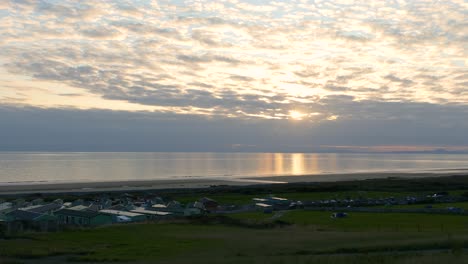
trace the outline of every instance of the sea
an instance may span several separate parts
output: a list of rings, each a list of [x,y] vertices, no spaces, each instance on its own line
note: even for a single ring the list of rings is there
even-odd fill
[[[250,177],[315,175],[340,174],[400,172],[411,173],[451,173],[468,171],[468,155],[460,154],[353,154],[331,153],[211,153],[189,152],[168,153],[162,152],[61,152],[0,152],[0,184],[24,183],[65,182],[97,182],[172,179],[224,179],[229,180]],[[348,176],[342,175],[344,181]]]

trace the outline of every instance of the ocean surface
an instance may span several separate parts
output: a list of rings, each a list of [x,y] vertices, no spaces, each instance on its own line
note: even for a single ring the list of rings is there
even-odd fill
[[[468,171],[468,155],[440,154],[331,154],[295,153],[147,153],[130,153],[126,152],[104,153],[92,153],[12,152],[0,152],[0,183],[63,182],[111,181],[130,180],[176,179],[193,178],[215,178],[228,179],[239,178],[247,176],[252,177],[293,175],[330,174],[378,172],[432,172],[436,173]]]

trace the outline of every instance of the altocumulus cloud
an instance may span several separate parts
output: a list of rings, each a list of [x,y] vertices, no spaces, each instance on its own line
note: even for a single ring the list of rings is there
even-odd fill
[[[53,1],[8,0],[0,2],[0,86],[0,103],[9,116],[22,115],[25,121],[28,115],[42,114],[56,130],[78,136],[77,132],[102,134],[111,133],[118,123],[140,122],[141,133],[156,133],[160,138],[189,137],[190,131],[207,140],[192,149],[204,149],[210,137],[216,149],[228,149],[231,144],[257,145],[264,150],[280,141],[290,147],[307,145],[314,149],[321,144],[361,145],[384,144],[458,145],[468,144],[459,131],[466,130],[468,102],[466,47],[468,36],[465,29],[468,4],[463,0],[437,1],[430,0],[368,1],[337,0],[293,1],[207,1],[201,0],[163,1],[88,1],[84,4],[69,0]],[[78,126],[68,125],[61,130],[56,115],[78,122],[87,112],[100,116],[109,127],[83,122]],[[112,142],[134,142],[147,137],[139,135],[136,128],[126,134],[123,127]],[[30,125],[10,121],[8,139],[13,140],[14,131]],[[289,120],[291,110],[301,112],[301,122]],[[170,148],[162,143],[155,143],[154,148]],[[51,131],[42,133],[44,142]],[[161,127],[167,127],[167,134],[162,133]],[[97,138],[94,142],[107,142]],[[295,138],[287,137],[290,131]]]

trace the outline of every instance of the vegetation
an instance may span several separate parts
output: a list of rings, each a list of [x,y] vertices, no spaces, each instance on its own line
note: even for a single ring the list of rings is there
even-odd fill
[[[269,214],[259,212],[239,213],[224,215],[214,215],[170,222],[119,225],[90,229],[70,230],[54,233],[30,233],[15,237],[3,237],[0,241],[0,263],[128,262],[135,263],[169,263],[173,264],[190,263],[289,263],[293,264],[318,263],[381,263],[468,263],[468,216],[407,213],[364,213],[350,212],[346,218],[331,219],[331,212],[294,210]],[[243,204],[251,202],[252,198],[271,194],[295,200],[342,199],[400,197],[411,195],[424,195],[439,192],[461,195],[465,194],[468,183],[468,176],[411,180],[396,179],[374,180],[355,182],[253,186],[249,187],[216,187],[191,191],[175,190],[156,191],[164,197],[178,200],[184,203],[195,201],[204,196],[212,198],[223,204]],[[433,204],[433,208],[445,208],[449,206],[467,208],[465,203]],[[90,194],[70,194],[66,199],[90,197]],[[421,208],[425,205],[408,205],[403,208]]]
[[[285,213],[279,220],[304,225],[313,225],[320,229],[347,231],[389,231],[396,232],[403,231],[426,232],[432,231],[453,232],[468,232],[468,217],[459,215],[435,215],[408,213],[363,213],[353,212],[349,213],[348,217],[336,219],[332,219],[329,212],[299,211],[293,211]]]
[[[459,208],[461,208],[465,210],[468,210],[468,202],[455,202],[453,203],[443,203],[423,204],[418,204],[400,205],[384,206],[383,207],[393,208],[410,209],[415,209],[426,208],[429,206],[430,208],[441,209],[446,209],[450,207]]]
[[[151,190],[143,191],[134,191],[133,194],[140,196],[146,193],[151,194],[156,193],[165,198],[177,200],[184,203],[191,202],[205,196],[215,199],[222,203],[237,204],[242,204],[250,201],[255,197],[273,194],[291,199],[300,200],[326,199],[343,198],[361,198],[399,197],[411,195],[424,195],[442,192],[446,192],[452,195],[466,195],[468,198],[468,175],[459,175],[455,176],[418,178],[393,178],[329,182],[277,184],[258,185],[248,186],[212,186],[211,188],[191,189],[189,193],[186,189]],[[49,201],[59,198],[69,201],[79,198],[88,199],[92,199],[96,194],[88,192],[83,193],[53,194],[46,194],[36,193],[23,198],[30,200],[37,198],[42,198]],[[17,199],[17,195],[2,195],[7,200]],[[107,192],[108,195],[121,195],[122,191]]]
[[[384,263],[391,263],[396,260],[404,261],[417,260],[421,263],[433,263],[428,261],[433,257],[440,260],[456,259],[458,264],[466,255],[460,250],[468,245],[468,233],[464,232],[451,233],[443,232],[378,232],[374,231],[342,232],[328,226],[329,230],[323,231],[307,226],[297,226],[277,227],[268,229],[246,228],[223,224],[202,224],[190,222],[173,224],[134,224],[85,230],[67,231],[49,234],[31,234],[23,238],[0,241],[0,255],[6,260],[25,261],[38,258],[44,261],[55,260],[102,262],[125,261],[148,263],[156,261],[160,263],[374,263],[379,260]],[[371,253],[374,255],[362,255],[362,253]],[[286,217],[299,217],[292,215]]]
[[[170,190],[161,193],[163,196],[183,202],[191,202],[203,196],[207,196],[225,204],[243,204],[252,200],[252,198],[271,194],[294,200],[340,199],[374,198],[393,197],[401,197],[419,195],[429,195],[442,192],[452,195],[462,196],[465,194],[468,198],[468,176],[458,175],[459,176],[441,177],[415,178],[411,179],[405,178],[397,178],[375,179],[352,181],[329,182],[307,183],[308,184],[298,183],[248,186],[239,187],[233,186],[217,186],[207,189],[192,190],[188,195],[185,191],[178,191]]]
[[[411,263],[429,263],[433,259],[444,261],[455,260],[460,264],[466,256],[462,249],[468,246],[468,228],[465,216],[391,213],[382,214],[362,213],[351,213],[348,217],[340,219],[332,219],[329,212],[297,211],[285,212],[273,221],[275,214],[253,213],[233,214],[229,216],[212,216],[194,219],[176,223],[124,225],[82,230],[74,230],[48,234],[30,234],[19,238],[0,241],[0,254],[3,258],[17,261],[38,258],[45,260],[54,259],[81,262],[86,261],[97,262],[130,261],[168,263],[374,263],[378,261],[384,263]],[[277,222],[294,224],[276,225]]]

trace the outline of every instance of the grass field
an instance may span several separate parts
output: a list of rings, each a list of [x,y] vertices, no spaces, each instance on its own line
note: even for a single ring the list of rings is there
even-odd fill
[[[286,212],[280,217],[274,219],[284,221],[289,223],[307,226],[313,226],[319,229],[325,230],[344,231],[405,231],[426,232],[430,231],[453,232],[468,232],[468,216],[448,215],[405,213],[372,213],[350,212],[347,218],[335,219],[331,219],[331,212],[321,212],[313,211],[295,210]],[[230,218],[259,221],[266,221],[274,215],[270,214],[265,214],[261,212],[231,214]]]
[[[433,263],[437,260],[449,263],[465,263],[468,256],[462,248],[468,247],[468,217],[447,215],[393,214],[350,213],[349,217],[341,219],[331,219],[329,212],[291,211],[282,215],[279,219],[294,224],[283,228],[248,228],[223,224],[201,224],[197,222],[188,223],[138,224],[104,227],[95,229],[68,231],[46,234],[31,234],[14,239],[0,240],[0,256],[5,260],[14,260],[19,263],[61,263],[65,261],[94,262],[109,262],[120,261],[150,263],[154,262],[163,263],[357,263]],[[254,213],[233,214],[229,217],[245,220],[266,221],[273,214]],[[440,228],[441,223],[445,228]]]
[[[450,234],[442,232],[374,232],[364,231],[356,232],[320,231],[304,226],[292,226],[284,228],[266,229],[252,229],[221,225],[171,224],[139,224],[134,225],[114,226],[89,230],[71,231],[49,234],[35,234],[18,239],[0,241],[0,255],[5,259],[9,257],[20,261],[37,260],[52,262],[55,258],[61,261],[97,261],[101,262],[124,261],[150,263],[156,261],[160,263],[359,263],[378,260],[386,261],[396,258],[404,259],[426,258],[428,254],[423,254],[426,250],[442,259],[449,258],[461,258],[466,255],[459,249],[468,244],[468,232]],[[394,254],[385,256],[385,252],[402,252],[403,255]],[[368,257],[356,253],[372,253]],[[448,249],[450,253],[438,249]]]
[[[436,203],[430,204],[433,208],[441,209],[445,209],[449,207],[453,207],[462,208],[466,210],[468,210],[468,202],[459,202],[455,203]],[[412,204],[410,205],[400,205],[384,206],[380,206],[378,207],[385,208],[393,208],[412,209],[416,209],[425,208],[428,204]]]
[[[299,211],[292,211],[286,213],[279,219],[288,222],[304,225],[314,225],[321,228],[326,228],[334,230],[348,230],[357,231],[361,230],[366,231],[376,230],[389,231],[414,231],[418,232],[437,231],[447,231],[458,232],[456,231],[468,232],[468,217],[456,215],[434,215],[407,213],[365,213],[351,212],[348,217],[339,219],[332,219],[329,212]]]
[[[320,212],[295,210],[270,214],[254,212],[224,215],[213,215],[205,218],[187,220],[171,223],[154,223],[119,225],[89,229],[64,231],[55,233],[23,233],[16,237],[0,238],[0,263],[20,264],[49,263],[116,263],[155,263],[169,264],[195,263],[212,264],[216,263],[277,264],[369,264],[373,263],[386,264],[401,263],[405,264],[468,263],[468,216],[404,213],[360,213],[350,212],[346,219],[330,219],[331,212]],[[294,200],[311,200],[401,197],[411,195],[424,195],[442,191],[460,195],[465,194],[468,177],[458,177],[407,180],[397,179],[372,180],[359,182],[324,183],[305,185],[275,185],[260,187],[235,187],[214,189],[194,190],[189,192],[168,190],[160,195],[185,203],[195,201],[204,196],[212,198],[223,204],[249,204],[254,197],[264,197],[270,194]],[[468,203],[456,204],[433,204],[434,208],[444,208],[450,206],[467,208]],[[415,205],[417,209],[425,205]],[[77,197],[70,196],[71,201]]]

